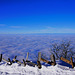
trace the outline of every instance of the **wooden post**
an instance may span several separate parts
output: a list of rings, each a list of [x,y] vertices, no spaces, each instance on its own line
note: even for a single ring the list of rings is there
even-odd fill
[[[68,60],[62,57],[59,59],[69,64],[70,64],[72,63]]]
[[[2,60],[2,54],[0,54],[0,63]]]
[[[38,55],[37,65],[40,70],[42,67],[40,62],[41,60],[41,52],[39,52]]]
[[[7,59],[2,58],[3,61],[10,65],[11,65],[10,61],[9,63],[10,59],[6,60]]]
[[[8,60],[7,60],[3,58],[2,59],[3,61],[7,63],[9,63]]]
[[[21,63],[21,62],[17,60],[16,62],[21,65],[24,63]]]
[[[28,60],[29,52],[27,52],[26,62]]]
[[[12,64],[12,63],[9,57],[8,59],[8,63],[9,61],[11,66]]]
[[[41,52],[39,52],[38,55],[38,61],[42,60],[41,59]]]
[[[36,64],[30,61],[26,61],[26,65],[27,64],[31,66],[35,67]]]
[[[27,52],[26,60],[26,64],[30,65],[31,66],[35,67],[36,64],[28,60],[29,52]],[[23,61],[24,61],[24,60],[23,59]]]
[[[17,56],[15,56],[15,57],[12,61],[13,63],[17,61],[16,60]]]
[[[52,53],[51,58],[51,65],[54,65],[52,66],[56,65],[55,57]]]
[[[41,61],[45,62],[49,64],[49,61],[45,60],[46,59],[41,58]]]
[[[37,65],[40,70],[42,67],[40,61],[37,61]]]
[[[60,59],[65,62],[73,66],[71,67],[74,68],[74,65],[72,57],[71,56],[70,61],[62,57]]]
[[[72,68],[74,68],[73,60],[72,57],[70,58],[71,62]]]
[[[24,59],[23,58],[23,63],[25,67],[26,65],[26,63]]]

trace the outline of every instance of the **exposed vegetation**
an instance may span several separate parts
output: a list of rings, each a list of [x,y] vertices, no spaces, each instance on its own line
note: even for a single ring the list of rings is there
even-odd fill
[[[71,47],[71,42],[69,41],[62,41],[60,44],[56,43],[52,44],[52,47],[50,51],[51,52],[56,56],[56,59],[60,59],[61,56],[67,59],[69,59],[72,55],[73,57],[75,53],[72,46]]]

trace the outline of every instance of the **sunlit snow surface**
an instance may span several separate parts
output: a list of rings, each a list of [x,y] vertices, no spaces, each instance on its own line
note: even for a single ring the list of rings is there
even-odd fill
[[[56,66],[51,66],[45,67],[47,66],[42,66],[41,70],[40,68],[39,70],[36,65],[36,67],[33,67],[26,65],[26,67],[20,66],[16,63],[12,64],[11,66],[9,66],[6,64],[4,64],[0,65],[0,75],[75,75],[75,68],[73,69],[68,67],[62,66],[57,64]]]

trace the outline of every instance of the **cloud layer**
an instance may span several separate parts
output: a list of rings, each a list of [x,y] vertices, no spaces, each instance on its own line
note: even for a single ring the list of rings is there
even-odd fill
[[[59,28],[49,27],[45,27],[47,28],[40,30],[40,32],[45,33],[75,33],[75,29],[71,28],[73,29],[69,28],[61,28],[63,27]]]
[[[6,58],[10,57],[11,59],[14,58],[15,55],[17,55],[19,60],[23,61],[21,60],[24,58],[25,59],[28,51],[29,53],[29,59],[35,60],[38,54],[38,52],[42,52],[45,53],[49,58],[50,54],[49,51],[53,43],[59,43],[63,40],[71,40],[72,41],[72,45],[74,48],[75,43],[74,39],[75,41],[75,35],[57,35],[49,34],[47,35],[0,35],[0,53],[2,53],[4,58],[8,59]]]

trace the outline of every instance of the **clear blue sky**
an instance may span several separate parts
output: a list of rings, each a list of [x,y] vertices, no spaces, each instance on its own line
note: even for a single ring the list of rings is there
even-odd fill
[[[75,0],[0,0],[0,34],[19,34],[34,33],[75,33]]]

